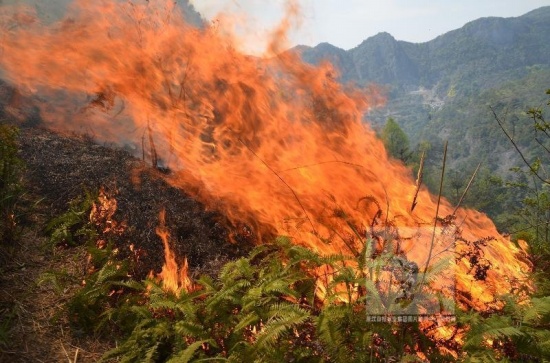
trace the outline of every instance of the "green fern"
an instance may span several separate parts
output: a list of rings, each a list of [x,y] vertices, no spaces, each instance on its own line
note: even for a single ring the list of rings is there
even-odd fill
[[[227,263],[215,278],[204,276],[195,281],[198,288],[190,292],[183,291],[178,294],[166,293],[158,282],[151,280],[142,282],[130,281],[112,255],[88,280],[86,285],[77,296],[79,313],[87,306],[95,320],[88,322],[97,328],[99,319],[101,329],[116,328],[122,343],[103,357],[103,361],[139,362],[278,362],[285,361],[308,362],[364,362],[391,361],[415,362],[421,360],[413,353],[419,348],[433,362],[447,362],[454,359],[438,350],[439,341],[428,338],[419,323],[367,323],[367,314],[377,313],[376,306],[383,306],[382,312],[403,309],[395,302],[396,292],[381,290],[378,285],[389,264],[395,263],[395,256],[388,250],[373,258],[367,242],[358,256],[333,255],[321,256],[303,247],[293,245],[288,238],[280,238],[273,243],[259,246],[246,257]],[[460,361],[514,361],[502,350],[485,344],[489,339],[513,345],[517,358],[527,353],[545,358],[549,348],[549,332],[541,327],[548,323],[550,300],[545,296],[533,298],[528,305],[516,304],[513,298],[500,313],[487,316],[473,312],[459,313],[459,326],[468,326],[463,355],[458,355]],[[451,301],[428,290],[432,275],[441,272],[448,261],[442,261],[428,269],[424,286],[416,287],[434,294],[441,304],[452,308]],[[333,278],[325,286],[323,302],[319,300],[317,288],[320,278],[317,274],[318,269],[325,271]],[[126,291],[119,300],[104,297],[117,288]],[[414,300],[409,308],[415,309]]]
[[[502,299],[506,304],[505,308],[500,312],[484,316],[480,313],[472,312],[461,314],[460,321],[469,327],[464,346],[464,350],[474,357],[495,357],[501,360],[518,361],[550,360],[550,354],[550,332],[549,328],[550,314],[550,297],[532,298],[528,303],[518,304],[513,296],[503,296]],[[463,361],[473,361],[467,359]]]
[[[81,328],[88,331],[99,329],[108,324],[108,320],[113,319],[113,315],[117,315],[117,320],[121,320],[122,312],[128,310],[124,308],[112,310],[111,305],[113,294],[118,295],[122,293],[122,289],[129,291],[135,290],[138,294],[145,290],[142,284],[137,284],[128,282],[128,269],[127,264],[111,260],[103,265],[100,269],[85,279],[85,286],[74,295],[67,305],[72,322]],[[128,299],[128,301],[134,303],[135,299]]]
[[[207,340],[203,340],[197,341],[191,344],[183,350],[176,354],[171,357],[166,363],[187,363],[191,361],[198,349],[206,344],[215,344],[213,340],[209,339]],[[206,362],[206,359],[201,360]]]
[[[84,195],[69,202],[69,207],[67,211],[51,219],[47,224],[44,231],[50,236],[49,243],[52,246],[62,245],[73,246],[84,244],[92,239],[97,235],[95,228],[91,225],[88,217],[94,201],[97,198],[87,190]]]

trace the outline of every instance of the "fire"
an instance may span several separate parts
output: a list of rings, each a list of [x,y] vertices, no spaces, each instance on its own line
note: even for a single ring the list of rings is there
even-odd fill
[[[479,249],[482,258],[491,265],[479,279],[472,272],[474,261],[467,253],[472,246],[460,241],[449,243],[444,235],[438,235],[432,244],[430,233],[437,202],[424,188],[419,191],[413,212],[411,208],[416,189],[409,170],[402,164],[389,158],[382,144],[362,121],[363,112],[383,102],[375,90],[361,90],[343,86],[336,81],[337,71],[329,64],[313,67],[300,61],[296,55],[283,52],[285,31],[291,22],[285,22],[275,32],[270,52],[263,58],[247,56],[236,50],[237,40],[210,27],[200,31],[186,24],[171,1],[123,2],[77,0],[63,20],[52,25],[43,25],[27,12],[5,7],[0,14],[2,52],[0,64],[6,78],[22,90],[41,97],[41,118],[53,128],[90,132],[97,138],[140,150],[150,134],[158,164],[174,171],[166,180],[192,193],[210,207],[223,211],[231,220],[245,222],[259,238],[276,234],[290,236],[295,242],[327,254],[337,253],[352,254],[360,242],[350,226],[363,235],[368,231],[378,234],[381,246],[388,242],[387,230],[397,230],[391,237],[399,242],[399,250],[423,269],[428,255],[439,256],[450,249],[463,254],[457,263],[456,288],[466,302],[482,310],[494,303],[495,295],[509,292],[525,277],[530,268],[517,247],[498,233],[494,225],[484,214],[460,208],[454,218],[466,241],[476,241],[490,237]],[[444,200],[439,209],[439,218],[452,215],[454,207]],[[168,234],[160,227],[159,233],[167,247]],[[174,258],[167,252],[167,262]],[[292,16],[297,9],[289,7]]]
[[[161,239],[164,245],[165,261],[161,273],[156,276],[161,279],[165,291],[169,291],[176,294],[183,290],[184,291],[190,291],[193,286],[192,282],[188,275],[188,264],[185,258],[181,266],[176,262],[176,257],[169,244],[169,233],[165,226],[165,211],[162,210],[159,216],[160,224],[157,228],[156,232]]]

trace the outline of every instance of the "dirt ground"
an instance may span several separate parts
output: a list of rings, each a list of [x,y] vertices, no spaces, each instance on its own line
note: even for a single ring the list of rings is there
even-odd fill
[[[57,287],[46,279],[52,273],[68,276],[83,276],[86,252],[84,247],[69,249],[44,249],[45,238],[37,230],[27,230],[16,244],[8,248],[2,247],[2,260],[3,271],[0,277],[0,315],[2,323],[6,329],[6,335],[0,348],[0,362],[96,362],[104,352],[112,347],[113,342],[100,341],[97,337],[80,335],[71,329],[65,314],[64,304],[81,285],[74,279],[66,279],[61,287]]]

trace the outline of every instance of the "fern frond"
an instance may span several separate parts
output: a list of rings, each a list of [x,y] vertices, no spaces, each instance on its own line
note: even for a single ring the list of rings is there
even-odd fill
[[[240,280],[238,281],[234,281],[232,284],[224,285],[223,288],[216,293],[210,296],[207,300],[206,308],[210,309],[219,304],[223,301],[226,301],[237,304],[241,302],[242,296],[242,291],[246,289],[251,286],[251,282],[246,280]]]
[[[297,314],[293,315],[279,316],[268,321],[263,328],[261,333],[257,335],[257,339],[254,345],[254,350],[265,349],[275,344],[278,339],[286,332],[289,332],[291,328],[304,322],[309,318],[308,314]]]
[[[194,356],[196,352],[199,348],[205,344],[215,344],[214,340],[208,339],[206,340],[201,340],[193,343],[183,350],[170,358],[166,363],[188,363]]]
[[[329,306],[324,308],[320,315],[316,319],[317,330],[320,338],[324,342],[333,350],[337,347],[343,345],[344,339],[342,333],[342,329],[341,324],[349,312],[349,308],[342,306]]]
[[[127,280],[125,281],[114,281],[112,282],[112,286],[122,287],[133,290],[139,292],[144,292],[146,289],[146,285],[142,282],[141,282],[134,280]]]
[[[525,310],[523,318],[524,322],[529,323],[535,322],[535,321],[539,320],[542,316],[546,316],[550,315],[550,295],[545,297],[537,298],[531,298],[529,307]]]
[[[96,285],[100,285],[118,276],[124,276],[125,274],[121,267],[116,265],[114,262],[110,262],[112,263],[107,263],[98,271],[96,279],[94,284]]]
[[[256,312],[252,312],[239,319],[239,321],[235,326],[233,331],[238,332],[247,327],[253,325],[257,324],[260,320],[260,318]]]

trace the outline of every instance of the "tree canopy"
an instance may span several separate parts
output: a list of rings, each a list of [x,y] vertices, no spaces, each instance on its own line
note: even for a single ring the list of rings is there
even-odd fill
[[[381,133],[381,137],[384,144],[389,155],[406,162],[410,159],[411,153],[409,149],[410,145],[408,137],[394,119],[390,117],[387,121]]]

